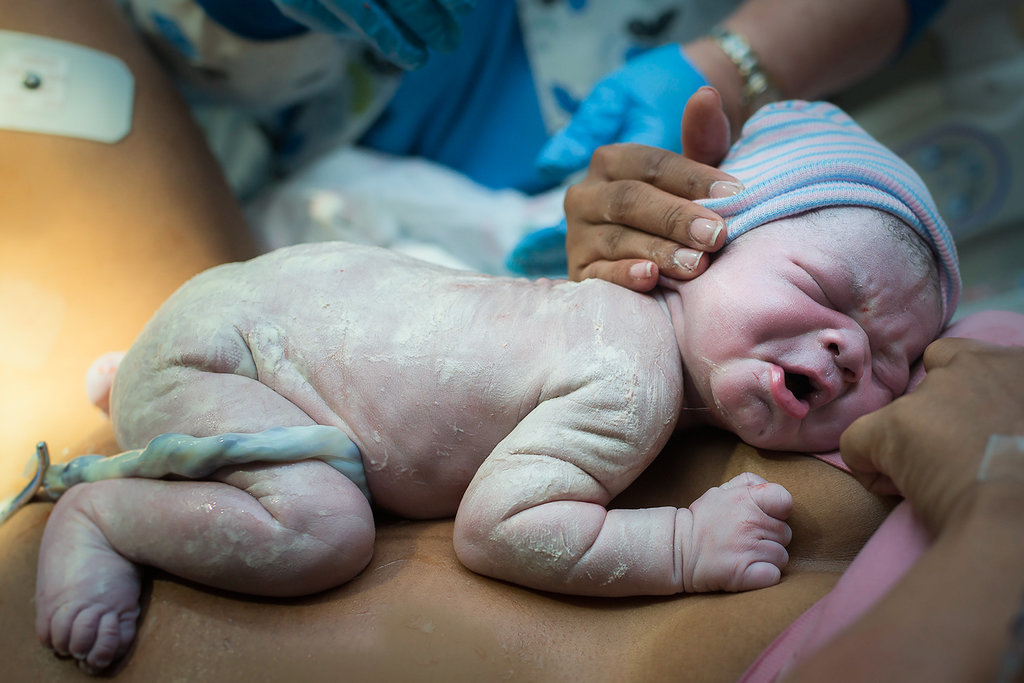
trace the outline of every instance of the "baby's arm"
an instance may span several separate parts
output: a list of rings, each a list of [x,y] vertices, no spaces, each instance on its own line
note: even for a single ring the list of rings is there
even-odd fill
[[[492,453],[478,472],[464,498],[456,519],[455,548],[461,561],[476,572],[535,588],[564,593],[611,596],[725,590],[746,590],[776,584],[788,557],[784,547],[791,537],[785,521],[793,504],[790,495],[781,487],[747,473],[705,493],[688,509],[667,507],[632,510],[606,510],[606,504],[647,466],[667,438],[664,422],[654,422],[649,430],[655,437],[628,437],[614,428],[625,417],[587,401],[575,392],[540,403]]]

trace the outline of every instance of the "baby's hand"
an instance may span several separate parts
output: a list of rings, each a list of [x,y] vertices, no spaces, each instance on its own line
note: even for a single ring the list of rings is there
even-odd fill
[[[772,586],[780,581],[782,568],[788,563],[788,554],[785,548],[792,536],[791,528],[784,521],[792,510],[793,499],[786,489],[751,473],[744,473],[721,485],[708,490],[689,507],[692,521],[688,542],[683,543],[683,573],[684,588],[687,592],[742,591]]]

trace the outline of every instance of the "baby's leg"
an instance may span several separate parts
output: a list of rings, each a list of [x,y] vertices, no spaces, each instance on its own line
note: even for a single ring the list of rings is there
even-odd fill
[[[374,532],[372,514],[366,497],[351,479],[324,462],[306,460],[285,465],[239,464],[217,470],[200,481],[113,479],[71,485],[56,504],[43,536],[37,585],[37,634],[59,653],[70,653],[94,670],[106,666],[127,648],[134,636],[139,589],[138,565],[150,565],[191,580],[219,588],[271,596],[305,595],[349,580],[371,559]],[[222,434],[260,432],[253,443],[266,447],[270,427],[309,427],[315,430],[315,421],[292,401],[258,380],[259,373],[244,337],[225,322],[225,334],[207,340],[197,348],[158,332],[140,339],[118,367],[112,409],[119,443],[140,446],[161,433],[176,432],[214,439],[190,440],[203,451]],[[156,448],[174,465],[189,465],[189,451]],[[299,379],[288,385],[297,393],[313,391]],[[249,439],[226,438],[225,449],[249,443]],[[309,445],[311,459],[321,451],[301,438],[297,450]],[[175,343],[182,348],[166,349],[161,345]]]
[[[314,460],[285,465],[221,469],[207,482],[117,479],[70,487],[55,506],[42,540],[37,585],[37,632],[42,642],[62,654],[71,654],[92,670],[104,668],[126,651],[133,637],[138,610],[140,565],[151,565],[188,579],[219,588],[262,595],[285,596],[307,594],[346,582],[365,567],[372,553],[374,530],[369,502],[356,485],[329,465]]]
[[[721,485],[706,492],[689,507],[692,521],[688,542],[684,544],[683,559],[684,587],[687,592],[730,591],[750,590],[774,585],[780,580],[782,567],[789,561],[785,547],[791,539],[791,530],[784,521],[792,511],[792,497],[782,486],[769,483],[752,473],[744,473]]]

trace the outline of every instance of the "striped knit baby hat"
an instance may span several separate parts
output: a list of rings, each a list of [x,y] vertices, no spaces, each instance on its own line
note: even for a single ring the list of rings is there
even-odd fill
[[[922,179],[900,158],[865,132],[846,113],[826,102],[787,101],[770,104],[760,109],[745,125],[741,135],[721,165],[721,169],[741,180],[747,188],[736,196],[700,202],[726,219],[728,241],[763,224],[823,207],[849,205],[879,209],[900,218],[923,238],[935,255],[939,266],[944,322],[949,322],[959,300],[961,284],[956,250],[953,239]]]

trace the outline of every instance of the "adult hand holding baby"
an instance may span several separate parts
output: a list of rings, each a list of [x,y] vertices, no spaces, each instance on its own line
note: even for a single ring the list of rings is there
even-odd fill
[[[695,203],[695,199],[733,195],[743,187],[735,178],[715,168],[730,148],[730,127],[717,90],[704,86],[691,96],[682,115],[682,141],[686,156],[658,148],[635,144],[621,144],[601,147],[594,153],[586,178],[568,190],[565,201],[569,277],[575,280],[598,277],[640,292],[654,288],[660,275],[686,280],[695,277],[705,270],[709,261],[703,253],[717,251],[725,242],[725,223],[717,214]]]
[[[901,491],[934,538],[931,546],[876,605],[786,676],[787,681],[834,680],[838,674],[851,680],[1020,680],[1021,629],[1024,547],[1020,543],[1024,505],[1024,456],[1019,445],[1024,429],[1024,347],[997,347],[967,339],[943,338],[929,346],[923,358],[929,374],[914,392],[855,422],[842,436],[841,453],[857,478],[875,492]],[[990,459],[993,433],[1017,437],[1002,440],[1010,446]]]
[[[440,51],[451,51],[460,41],[460,17],[475,8],[475,0],[392,0],[388,3],[359,0],[272,0],[278,9],[286,16],[314,30],[345,36],[355,34],[361,36],[380,52],[387,60],[402,68],[410,69],[422,66],[427,60],[428,48]]]
[[[883,494],[900,492],[909,499],[924,523],[934,532],[943,529],[969,506],[979,478],[979,467],[993,434],[1024,436],[1024,347],[999,347],[972,340],[948,338],[935,341],[925,352],[924,363],[928,373],[919,388],[883,409],[858,419],[843,435],[841,445],[842,456],[854,474],[870,491]],[[1022,462],[1018,469],[1024,473],[1024,455],[1018,455]]]

